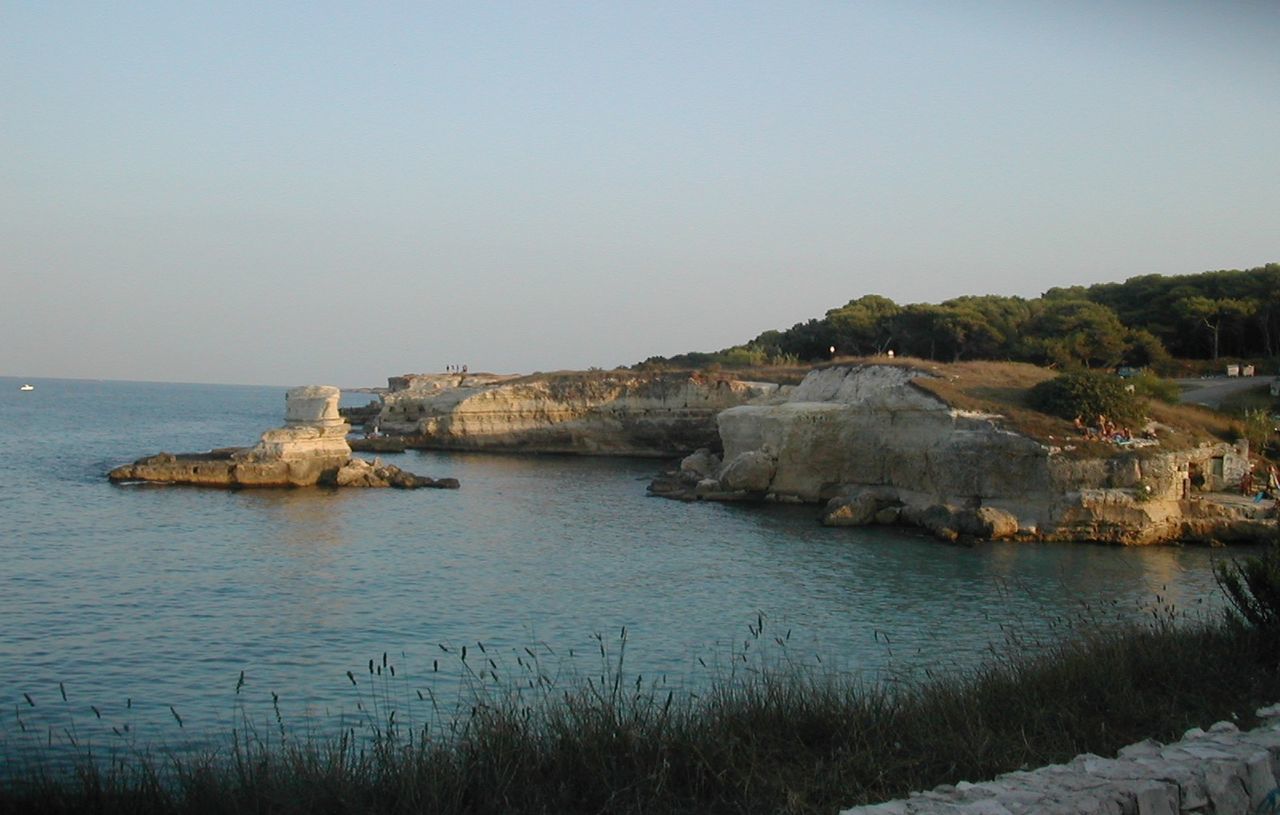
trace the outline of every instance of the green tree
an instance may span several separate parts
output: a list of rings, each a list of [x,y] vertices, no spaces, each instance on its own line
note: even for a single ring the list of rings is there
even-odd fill
[[[933,360],[938,358],[941,329],[940,324],[947,311],[940,306],[928,304],[912,304],[903,308],[893,320],[894,343],[898,351],[907,355]]]
[[[1128,331],[1125,338],[1126,348],[1122,362],[1128,365],[1138,367],[1161,367],[1165,365],[1171,360],[1171,356],[1160,339],[1153,333],[1145,329],[1137,329]]]
[[[1028,403],[1036,410],[1066,419],[1082,418],[1087,424],[1100,416],[1123,425],[1137,424],[1143,416],[1137,397],[1126,389],[1124,382],[1116,376],[1096,371],[1077,369],[1038,384],[1028,391]]]
[[[1223,298],[1213,299],[1201,296],[1190,296],[1179,301],[1177,307],[1180,314],[1191,323],[1208,331],[1212,339],[1212,360],[1219,359],[1221,333],[1224,326],[1246,319],[1256,310],[1256,304],[1244,300],[1232,298]]]
[[[1090,368],[1114,367],[1122,361],[1127,350],[1126,330],[1114,312],[1108,307],[1085,300],[1062,299],[1042,303],[1040,313],[1029,322],[1023,348],[1024,355],[1035,361],[1065,366],[1075,364]]]
[[[826,321],[831,330],[837,353],[858,355],[877,354],[886,350],[892,338],[892,320],[902,310],[892,300],[878,295],[866,295],[826,313]]]
[[[802,360],[811,360],[826,359],[830,357],[829,348],[834,345],[835,337],[828,322],[824,320],[811,319],[804,323],[797,323],[781,334],[780,349],[781,355],[791,355]]]

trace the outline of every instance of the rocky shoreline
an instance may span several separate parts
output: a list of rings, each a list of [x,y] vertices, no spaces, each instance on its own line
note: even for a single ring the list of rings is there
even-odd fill
[[[829,526],[906,525],[921,528],[948,542],[970,543],[978,540],[1085,541],[1131,545],[1177,542],[1228,543],[1264,542],[1277,539],[1276,501],[1239,499],[1238,487],[1249,466],[1247,444],[1207,443],[1188,449],[1162,449],[1158,445],[1111,451],[1097,458],[1064,455],[1064,450],[1007,429],[996,415],[960,410],[914,384],[915,379],[934,374],[898,365],[837,365],[811,372],[799,386],[775,403],[737,406],[716,416],[724,456],[705,449],[697,451],[650,484],[651,495],[682,500],[765,501],[823,504],[822,521]]]

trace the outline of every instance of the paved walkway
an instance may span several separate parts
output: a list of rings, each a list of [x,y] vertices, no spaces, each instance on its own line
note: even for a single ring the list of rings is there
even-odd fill
[[[1265,723],[1252,731],[1241,731],[1231,722],[1216,723],[1207,732],[1197,728],[1187,732],[1180,742],[1164,746],[1150,739],[1121,749],[1114,760],[1086,753],[1068,763],[1006,774],[989,783],[948,785],[901,800],[844,810],[841,815],[1172,815],[1183,813],[1230,815],[1280,812],[1280,704],[1256,711]]]
[[[1266,388],[1272,380],[1270,376],[1236,377],[1216,376],[1218,377],[1179,379],[1175,380],[1183,389],[1182,402],[1204,405],[1216,409],[1228,398],[1242,391]]]

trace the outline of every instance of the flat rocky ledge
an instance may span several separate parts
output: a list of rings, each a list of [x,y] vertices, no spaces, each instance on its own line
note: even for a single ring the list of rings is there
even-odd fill
[[[841,815],[1168,815],[1179,813],[1238,815],[1280,812],[1280,704],[1256,711],[1265,724],[1247,732],[1228,722],[1219,722],[1207,730],[1189,730],[1180,741],[1166,746],[1150,739],[1122,748],[1114,759],[1086,753],[1065,764],[1005,774],[990,782],[944,785],[932,791],[912,794],[909,798],[843,810]]]
[[[207,453],[156,454],[113,469],[107,474],[110,481],[117,483],[179,484],[225,488],[321,486],[414,489],[420,488],[457,489],[460,482],[452,478],[437,479],[418,475],[375,459],[373,463],[353,456],[344,461],[312,460],[291,461],[275,460],[257,460],[244,448],[215,450]]]

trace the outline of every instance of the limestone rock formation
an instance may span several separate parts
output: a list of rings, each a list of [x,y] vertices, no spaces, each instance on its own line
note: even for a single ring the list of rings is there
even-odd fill
[[[739,405],[765,403],[786,393],[776,384],[741,381],[721,376],[673,372],[596,371],[532,375],[519,377],[487,374],[411,375],[390,379],[391,391],[383,395],[383,409],[377,421],[382,432],[403,438],[408,446],[431,449],[665,457],[683,455],[701,447],[719,448],[715,417],[724,409]]]
[[[997,416],[958,410],[912,382],[932,374],[900,365],[839,365],[813,371],[783,399],[728,408],[716,417],[724,454],[719,469],[708,474],[705,457],[655,481],[653,494],[689,500],[724,500],[752,498],[827,504],[823,522],[834,527],[903,522],[921,527],[950,542],[977,539],[1076,540],[1137,544],[1182,540],[1261,540],[1276,536],[1273,503],[1210,501],[1191,488],[1191,473],[1202,474],[1206,489],[1224,489],[1248,467],[1245,450],[1223,443],[1178,450],[1142,449],[1103,458],[1070,458],[1056,448],[1003,428]]]
[[[331,386],[307,386],[289,390],[286,394],[285,426],[265,431],[257,445],[247,448],[225,448],[204,453],[174,454],[164,453],[143,458],[110,471],[108,478],[114,482],[154,482],[226,487],[278,487],[326,484],[341,486],[456,487],[458,483],[450,478],[436,481],[383,465],[375,467],[352,457],[346,437],[350,427],[338,413],[339,389]]]

